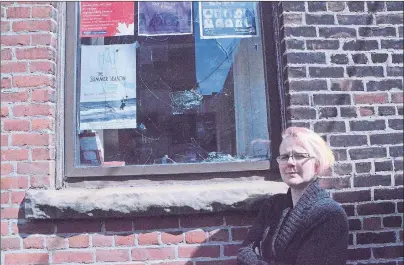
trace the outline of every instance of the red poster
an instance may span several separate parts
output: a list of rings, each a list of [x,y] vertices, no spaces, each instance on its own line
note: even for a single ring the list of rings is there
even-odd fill
[[[135,6],[134,2],[80,2],[80,37],[106,37],[113,36],[134,35],[134,18]]]

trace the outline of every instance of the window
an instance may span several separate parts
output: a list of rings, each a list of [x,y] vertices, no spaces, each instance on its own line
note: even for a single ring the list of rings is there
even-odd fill
[[[117,175],[149,175],[249,171],[266,171],[270,169],[270,162],[276,149],[281,125],[278,90],[279,85],[277,56],[275,50],[273,14],[277,4],[253,2],[77,2],[68,4],[67,14],[68,20],[66,35],[65,137],[65,174],[70,177]]]

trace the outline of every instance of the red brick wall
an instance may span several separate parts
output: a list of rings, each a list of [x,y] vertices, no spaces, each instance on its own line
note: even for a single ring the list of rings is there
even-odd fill
[[[290,123],[309,127],[324,135],[333,147],[338,160],[333,172],[335,177],[324,180],[323,184],[331,189],[336,200],[343,203],[350,220],[350,264],[402,264],[403,224],[403,194],[402,140],[401,134],[403,109],[402,83],[403,51],[402,3],[382,2],[378,5],[361,2],[318,2],[302,3],[284,3],[283,10],[287,83],[290,97]],[[1,2],[1,250],[1,264],[39,264],[84,263],[132,264],[201,265],[235,264],[235,253],[254,216],[228,213],[192,216],[178,216],[159,218],[107,219],[88,221],[27,221],[21,203],[28,188],[52,188],[55,168],[55,101],[55,76],[57,44],[57,4],[42,2]],[[402,86],[393,90],[394,81]],[[377,28],[389,28],[382,31]],[[368,69],[372,74],[365,74]]]

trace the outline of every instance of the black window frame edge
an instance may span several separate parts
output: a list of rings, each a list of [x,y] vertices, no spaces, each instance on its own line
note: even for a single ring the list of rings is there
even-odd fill
[[[281,30],[279,17],[280,9],[278,2],[260,2],[260,13],[264,60],[264,73],[266,89],[268,116],[267,114],[271,145],[271,156],[270,161],[213,163],[206,164],[156,165],[138,165],[119,167],[75,167],[75,156],[73,147],[77,145],[77,116],[78,104],[76,98],[76,88],[80,79],[80,67],[75,67],[79,59],[77,34],[79,22],[75,15],[77,6],[76,2],[68,2],[65,7],[66,13],[65,20],[69,21],[63,28],[66,43],[62,44],[57,48],[65,47],[60,55],[66,58],[60,68],[60,73],[64,73],[64,81],[61,85],[63,101],[58,103],[60,111],[64,112],[63,122],[64,127],[59,137],[63,139],[63,147],[59,148],[58,157],[63,161],[58,164],[58,170],[63,171],[63,180],[78,178],[117,176],[131,177],[154,176],[164,176],[176,174],[191,174],[218,173],[222,176],[238,172],[264,172],[267,179],[278,179],[278,166],[275,159],[279,152],[279,146],[281,139],[281,133],[286,126],[284,86],[282,70],[283,69],[281,47]],[[60,181],[56,180],[57,186],[61,187]],[[76,103],[68,106],[71,102]]]

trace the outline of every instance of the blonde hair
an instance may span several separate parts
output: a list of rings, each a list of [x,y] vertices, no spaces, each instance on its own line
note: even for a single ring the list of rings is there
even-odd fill
[[[319,174],[325,173],[334,163],[335,159],[334,155],[332,151],[328,145],[321,136],[314,132],[306,128],[302,127],[288,127],[282,134],[282,139],[289,138],[287,137],[292,137],[296,139],[301,142],[309,154],[317,159],[319,168]]]

